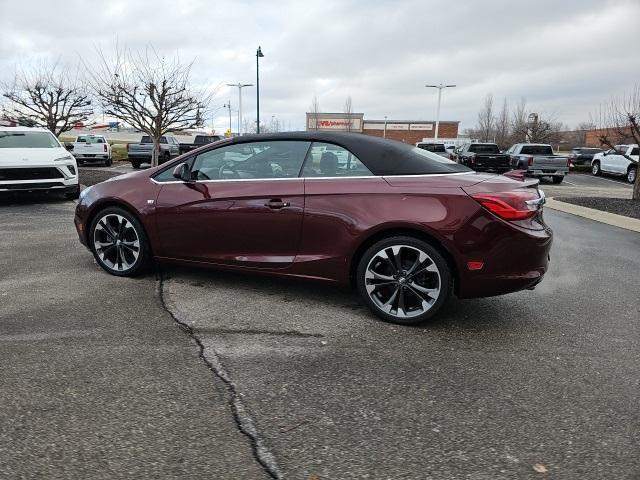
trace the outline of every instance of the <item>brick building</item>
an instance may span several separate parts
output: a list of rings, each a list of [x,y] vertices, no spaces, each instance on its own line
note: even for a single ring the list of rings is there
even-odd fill
[[[306,113],[306,129],[324,131],[350,131],[373,136],[384,137],[410,144],[414,144],[426,138],[435,138],[435,121],[401,120],[372,120],[364,119],[364,113]],[[459,121],[440,121],[439,128],[439,138],[457,138]]]

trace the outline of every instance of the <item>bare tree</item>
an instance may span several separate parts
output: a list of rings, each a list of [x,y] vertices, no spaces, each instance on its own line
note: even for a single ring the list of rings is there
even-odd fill
[[[621,96],[611,98],[608,103],[601,107],[598,117],[598,140],[602,145],[613,149],[618,142],[632,141],[635,145],[640,145],[640,84],[636,84],[632,90],[625,93]],[[635,200],[640,200],[640,175],[638,175],[638,162],[625,155],[625,157],[636,164],[636,175],[632,197]]]
[[[514,143],[527,141],[528,130],[529,126],[528,121],[528,115],[526,103],[526,99],[522,98],[513,111],[511,117],[511,142]]]
[[[346,130],[347,132],[351,132],[353,127],[352,112],[353,114],[352,99],[350,95],[346,98],[345,102],[344,107],[343,113],[344,112],[346,119]]]
[[[589,121],[587,122],[582,122],[578,125],[574,135],[573,141],[575,144],[575,146],[582,146],[586,145],[587,137],[587,132],[596,128],[595,122]]]
[[[318,123],[320,111],[320,107],[317,96],[314,95],[310,108],[310,113],[313,120],[313,129],[318,130]]]
[[[21,125],[46,127],[57,136],[66,131],[71,130],[76,123],[86,120],[93,112],[89,91],[76,68],[74,72],[56,64],[43,64],[34,70],[17,72],[12,82],[2,86],[2,94],[9,102],[8,108],[4,109],[4,117]]]
[[[494,124],[493,101],[493,96],[490,92],[485,98],[483,106],[478,115],[478,126],[477,131],[481,142],[488,142],[493,140],[494,132]]]
[[[99,64],[94,68],[89,68],[90,83],[95,96],[102,104],[105,114],[116,118],[147,134],[152,138],[154,146],[151,165],[157,165],[160,152],[160,141],[162,136],[171,131],[200,127],[204,124],[206,108],[213,94],[192,91],[190,84],[190,72],[192,64],[181,64],[177,56],[169,60],[162,57],[155,51],[148,49],[143,52],[134,53],[127,49],[116,49],[115,59],[111,62],[99,51]]]
[[[505,97],[504,99],[502,108],[499,113],[495,119],[495,140],[498,145],[500,149],[507,149],[509,146],[510,129],[509,118],[509,112],[507,100]]]

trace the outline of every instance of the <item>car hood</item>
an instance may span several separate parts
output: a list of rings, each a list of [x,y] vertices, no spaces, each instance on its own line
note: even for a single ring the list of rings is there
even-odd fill
[[[61,147],[57,148],[0,148],[0,167],[13,167],[50,166],[55,165],[53,161],[64,157],[73,158],[66,149]]]

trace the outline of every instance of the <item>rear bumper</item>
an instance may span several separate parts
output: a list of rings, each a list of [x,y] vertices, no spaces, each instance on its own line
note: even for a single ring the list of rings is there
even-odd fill
[[[459,298],[474,298],[500,295],[533,287],[542,280],[548,268],[553,237],[552,231],[547,227],[540,230],[531,230],[502,221],[494,221],[490,222],[491,227],[482,232],[482,236],[477,236],[477,245],[470,245],[470,250],[462,252],[462,260],[459,264],[459,279],[457,294]],[[465,263],[469,261],[483,261],[485,266],[480,270],[470,271]],[[481,220],[478,225],[484,224]]]
[[[541,168],[537,169],[527,169],[527,175],[535,177],[552,176],[564,176],[570,173],[568,168],[557,169],[555,168]]]

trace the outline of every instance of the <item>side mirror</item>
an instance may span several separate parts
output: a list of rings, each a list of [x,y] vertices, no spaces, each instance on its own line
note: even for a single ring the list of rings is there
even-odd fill
[[[67,151],[73,151],[74,147],[73,143],[65,143],[64,146]]]
[[[186,163],[182,163],[175,167],[173,171],[173,177],[182,181],[187,182],[194,182],[191,178],[189,167]]]

